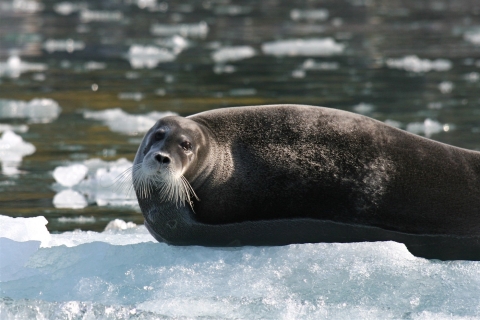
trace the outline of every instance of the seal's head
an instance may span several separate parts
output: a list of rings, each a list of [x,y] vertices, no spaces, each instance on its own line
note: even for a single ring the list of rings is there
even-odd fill
[[[160,119],[146,134],[137,152],[134,162],[132,175],[134,188],[139,200],[156,196],[162,202],[173,202],[177,205],[184,205],[186,201],[191,204],[191,196],[197,197],[184,175],[192,176],[192,172],[195,172],[200,164],[199,157],[206,145],[205,135],[199,125],[194,121],[178,116],[171,116]]]

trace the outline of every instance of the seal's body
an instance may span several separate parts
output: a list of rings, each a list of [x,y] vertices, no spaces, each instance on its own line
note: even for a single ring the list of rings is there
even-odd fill
[[[146,135],[137,153],[133,169],[134,184],[147,227],[157,240],[180,245],[232,246],[245,245],[279,245],[310,242],[397,241],[405,243],[412,253],[429,258],[450,259],[480,259],[480,153],[443,144],[408,133],[367,117],[343,111],[318,107],[290,105],[229,108],[209,111],[188,117],[163,117]],[[171,185],[174,178],[155,180],[149,184],[141,181],[165,176],[166,171],[170,177],[183,175],[192,187],[183,183],[182,196],[167,198],[159,194],[165,193],[165,184]]]

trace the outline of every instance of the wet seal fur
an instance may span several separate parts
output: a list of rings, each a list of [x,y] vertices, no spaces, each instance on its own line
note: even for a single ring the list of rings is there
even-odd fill
[[[383,241],[403,242],[412,254],[426,258],[446,260],[480,260],[480,153],[440,143],[403,131],[362,115],[328,108],[294,105],[273,105],[216,109],[184,118],[176,116],[161,118],[146,134],[135,157],[133,169],[134,188],[149,231],[158,241],[176,245],[226,246],[263,245],[285,245],[295,243]],[[176,192],[165,190],[175,180]]]

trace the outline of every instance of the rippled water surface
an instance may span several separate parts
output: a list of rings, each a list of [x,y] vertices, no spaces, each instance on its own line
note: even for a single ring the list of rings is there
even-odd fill
[[[113,204],[90,201],[83,209],[57,208],[52,204],[55,194],[67,188],[58,186],[53,176],[54,168],[81,163],[96,158],[107,161],[125,158],[132,161],[143,133],[145,118],[152,111],[177,113],[187,115],[206,110],[231,106],[285,103],[308,104],[342,109],[363,114],[435,140],[480,151],[480,2],[472,0],[448,1],[379,1],[361,0],[339,1],[157,1],[153,0],[61,1],[1,0],[0,8],[0,122],[5,140],[0,140],[0,153],[3,169],[0,180],[0,214],[17,217],[46,216],[50,232],[80,229],[102,230],[109,221],[116,218],[141,223],[143,219],[135,205],[120,203]],[[5,154],[14,139],[6,141],[8,129],[36,148],[34,152],[19,151],[17,158]],[[126,113],[144,117],[120,117],[110,123],[94,112],[119,108]],[[42,109],[44,114],[33,114]]]

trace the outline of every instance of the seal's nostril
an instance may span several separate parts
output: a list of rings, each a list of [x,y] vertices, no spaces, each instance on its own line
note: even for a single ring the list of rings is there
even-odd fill
[[[156,157],[155,158],[159,163],[168,164],[170,163],[170,158],[168,156],[160,155],[162,154],[158,154],[154,156]]]

